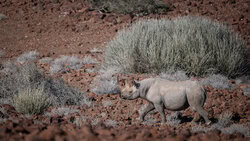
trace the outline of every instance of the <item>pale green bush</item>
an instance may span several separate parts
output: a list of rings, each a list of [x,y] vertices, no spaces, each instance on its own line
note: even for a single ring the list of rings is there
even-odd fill
[[[112,67],[116,67],[121,68],[122,72],[131,73],[159,73],[168,71],[173,72],[179,70],[187,72],[188,75],[201,76],[214,73],[219,73],[231,77],[244,74],[247,70],[247,51],[244,42],[239,35],[233,33],[232,29],[220,23],[205,18],[185,16],[187,17],[180,17],[172,21],[165,19],[158,20],[154,19],[140,21],[128,28],[120,31],[115,38],[108,43],[107,46],[102,67],[105,69]]]

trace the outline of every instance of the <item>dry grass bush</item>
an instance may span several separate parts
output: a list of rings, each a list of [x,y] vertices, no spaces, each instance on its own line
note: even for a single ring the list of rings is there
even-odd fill
[[[167,123],[169,126],[176,127],[179,125],[180,125],[181,121],[180,116],[181,118],[182,114],[181,112],[172,112],[171,114],[167,116]]]
[[[30,92],[42,87],[43,88],[43,92],[47,94],[52,105],[56,106],[71,105],[81,105],[86,104],[84,105],[90,106],[91,103],[88,99],[87,95],[83,93],[79,90],[68,85],[62,80],[49,78],[50,77],[45,77],[43,73],[38,69],[34,63],[26,63],[21,65],[8,63],[10,64],[5,66],[13,69],[11,69],[3,68],[7,70],[3,72],[5,73],[0,73],[0,97],[1,101],[0,102],[5,100],[12,99],[17,95],[22,92],[22,93],[26,93],[21,91],[26,91]],[[31,95],[22,95],[22,96],[26,97]],[[16,71],[11,71],[14,70]],[[29,88],[28,90],[26,89]]]
[[[113,77],[113,75],[120,71],[115,68],[109,68],[109,69],[105,71],[101,71],[100,74],[101,75],[96,76],[96,77],[91,85],[91,92],[101,95],[102,94],[116,94],[120,92],[119,86],[116,77]]]
[[[40,114],[44,112],[51,104],[49,97],[44,90],[44,88],[42,87],[35,88],[27,87],[29,88],[25,88],[18,91],[18,94],[13,97],[13,105],[18,112],[25,114]]]
[[[205,86],[212,86],[213,88],[220,89],[227,89],[231,88],[231,86],[227,77],[224,76],[219,74],[214,74],[207,76],[207,77],[200,80],[200,83]]]
[[[218,121],[218,122],[214,124],[209,127],[204,127],[200,125],[193,126],[192,128],[192,132],[206,132],[204,133],[217,129],[215,130],[219,130],[223,133],[226,134],[230,134],[239,133],[249,138],[250,134],[249,130],[247,126],[243,124],[231,124],[231,120],[233,115],[232,116],[232,112],[228,111],[226,111],[219,116]]]
[[[163,13],[169,11],[169,6],[160,0],[88,0],[88,2],[90,5],[90,7],[101,12],[109,13],[110,12],[125,14],[129,14],[134,13],[138,14],[139,13],[145,14],[154,13]]]
[[[39,53],[36,51],[32,51],[24,53],[17,58],[17,62],[19,63],[23,63],[22,64],[29,61],[34,61],[38,56],[39,58]]]
[[[104,61],[102,67],[105,69],[112,67],[120,67],[122,72],[131,73],[149,73],[174,72],[178,70],[185,71],[187,75],[200,76],[214,73],[218,73],[230,77],[241,75],[247,72],[247,49],[245,44],[238,34],[234,34],[231,28],[219,23],[206,18],[186,16],[184,17],[179,17],[172,21],[165,19],[158,20],[154,19],[138,21],[137,23],[126,29],[120,31],[115,38],[108,43],[107,46],[104,57]]]

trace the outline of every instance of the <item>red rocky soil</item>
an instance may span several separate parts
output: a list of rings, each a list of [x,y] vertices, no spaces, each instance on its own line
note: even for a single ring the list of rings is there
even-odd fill
[[[103,53],[91,53],[90,50],[94,48],[104,49],[107,42],[113,38],[117,31],[141,18],[161,18],[159,17],[173,18],[184,15],[196,15],[209,17],[215,20],[226,23],[233,27],[234,31],[239,33],[246,42],[248,49],[250,49],[250,42],[249,7],[250,1],[246,0],[165,0],[167,4],[171,4],[171,11],[162,15],[151,15],[144,17],[135,17],[127,15],[111,14],[103,14],[96,11],[90,11],[88,6],[84,0],[0,0],[0,12],[6,15],[9,19],[0,20],[0,48],[5,54],[0,61],[1,62],[14,58],[27,51],[35,50],[40,53],[40,58],[45,57],[56,57],[60,55],[69,55],[76,54],[80,56],[90,55],[101,61]],[[84,69],[99,67],[94,65],[85,65],[82,69],[58,75],[63,78],[67,82],[80,88],[87,93],[94,106],[90,107],[73,107],[81,111],[81,115],[78,113],[67,116],[60,116],[56,115],[50,116],[38,116],[26,117],[16,112],[14,108],[9,105],[1,105],[7,113],[7,115],[0,114],[0,116],[8,116],[6,121],[0,124],[0,140],[77,140],[153,140],[243,140],[250,140],[237,132],[231,135],[225,134],[218,130],[214,130],[206,133],[201,132],[192,134],[191,130],[194,125],[188,124],[192,118],[193,114],[190,109],[184,110],[182,123],[176,127],[171,127],[167,125],[162,125],[158,123],[147,125],[136,120],[140,106],[146,103],[146,101],[139,99],[131,101],[122,100],[118,95],[97,95],[90,92],[90,85],[97,73],[87,73]],[[205,108],[209,113],[210,118],[216,120],[222,112],[227,111],[233,112],[233,123],[244,124],[250,129],[250,95],[244,96],[242,90],[243,87],[249,87],[249,85],[239,85],[230,90],[219,90],[209,87],[205,87],[208,91],[208,97]],[[71,122],[82,116],[89,118],[79,127]],[[117,121],[117,125],[113,127],[106,126],[104,122],[109,119]],[[113,103],[110,106],[104,107],[101,102],[109,100]],[[160,121],[159,113],[151,114],[155,120]],[[100,119],[96,125],[91,124],[92,119]],[[135,75],[130,77],[141,79],[145,76]],[[47,70],[48,66],[40,64],[39,65]],[[166,110],[166,114],[171,113]]]

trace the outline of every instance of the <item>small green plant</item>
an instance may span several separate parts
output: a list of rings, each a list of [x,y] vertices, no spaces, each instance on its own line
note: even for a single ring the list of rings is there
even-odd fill
[[[234,34],[231,28],[225,25],[206,18],[186,16],[177,18],[171,21],[166,19],[162,19],[158,20],[154,19],[140,21],[128,28],[120,31],[115,38],[108,43],[107,46],[104,57],[104,61],[102,66],[105,70],[111,67],[116,67],[121,69],[121,72],[128,73],[151,73],[174,72],[179,70],[187,73],[187,75],[198,76],[202,76],[210,74],[221,74],[230,77],[234,77],[238,75],[242,75],[246,73],[248,69],[247,54],[247,49],[245,44],[238,34]]]
[[[18,112],[25,114],[40,114],[44,112],[51,104],[49,100],[49,96],[45,93],[44,88],[40,87],[36,88],[34,88],[29,87],[24,89],[19,90],[18,94],[13,98],[13,105]]]

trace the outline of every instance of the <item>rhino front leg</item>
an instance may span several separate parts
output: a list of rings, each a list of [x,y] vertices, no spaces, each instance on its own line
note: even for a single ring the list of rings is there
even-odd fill
[[[165,123],[166,121],[166,117],[164,111],[163,104],[155,104],[154,102],[154,106],[156,110],[160,113],[161,119],[161,123]]]
[[[153,104],[151,103],[149,103],[142,111],[140,114],[140,117],[139,117],[141,121],[144,121],[144,119],[147,114],[148,113],[154,109],[155,108]]]

